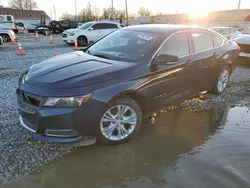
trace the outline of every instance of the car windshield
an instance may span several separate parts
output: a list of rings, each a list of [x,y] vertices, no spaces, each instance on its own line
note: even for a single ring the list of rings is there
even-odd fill
[[[123,30],[119,30],[119,31],[114,32],[104,38],[92,46],[87,50],[87,53],[101,57],[107,58],[108,59],[132,62],[137,62],[150,56],[150,55],[156,47],[161,38],[160,34],[146,32],[136,31]]]
[[[86,29],[90,27],[93,23],[91,22],[87,22],[89,23],[85,23],[78,27],[80,29]]]
[[[250,28],[248,28],[241,31],[243,34],[250,34]]]
[[[225,28],[213,28],[211,29],[221,34],[225,31]]]

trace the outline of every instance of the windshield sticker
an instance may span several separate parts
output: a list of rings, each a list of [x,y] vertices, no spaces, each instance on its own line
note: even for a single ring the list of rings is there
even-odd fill
[[[137,37],[141,39],[149,41],[153,39],[153,37],[148,35],[142,34],[138,34]]]

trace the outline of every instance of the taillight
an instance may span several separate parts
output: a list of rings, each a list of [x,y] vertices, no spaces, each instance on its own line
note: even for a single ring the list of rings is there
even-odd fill
[[[240,46],[237,46],[237,50],[240,52],[241,49]]]

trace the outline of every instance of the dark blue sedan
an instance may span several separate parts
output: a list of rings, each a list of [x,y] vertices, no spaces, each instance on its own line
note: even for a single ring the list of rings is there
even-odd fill
[[[237,44],[212,31],[203,28],[175,25],[141,25],[123,28],[107,36],[83,50],[55,57],[33,66],[22,75],[17,90],[17,97],[21,123],[25,128],[34,133],[36,139],[55,142],[78,142],[84,137],[95,137],[103,143],[108,144],[123,143],[135,136],[143,124],[143,119],[149,117],[155,112],[171,104],[193,96],[203,91],[209,91],[219,95],[225,91],[229,78],[235,67],[235,62],[239,54],[239,48]]]

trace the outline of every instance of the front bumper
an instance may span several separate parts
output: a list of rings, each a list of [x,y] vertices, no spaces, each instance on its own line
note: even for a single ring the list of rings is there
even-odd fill
[[[31,105],[24,101],[20,90],[17,90],[17,97],[20,122],[23,127],[34,134],[35,139],[44,141],[53,142],[71,143],[80,141],[82,137],[89,136],[94,136],[96,137],[99,133],[99,122],[101,117],[97,111],[101,109],[95,105],[100,104],[94,101],[89,102],[83,107],[54,108],[52,107],[42,107]],[[98,108],[96,110],[95,106]]]
[[[66,43],[68,44],[72,44],[76,42],[77,41],[76,36],[68,36],[67,34],[63,34],[62,36],[62,40]]]

